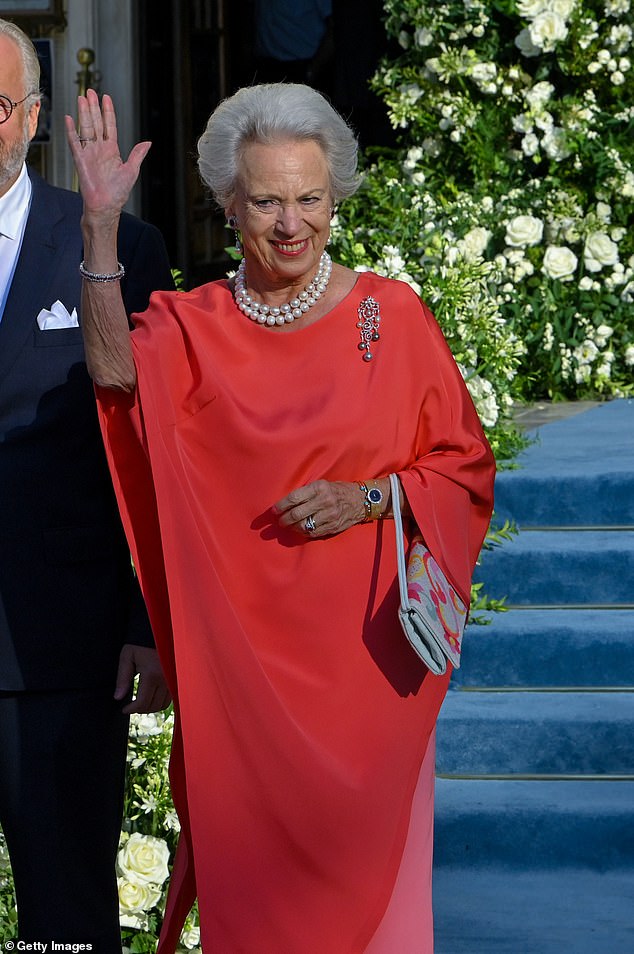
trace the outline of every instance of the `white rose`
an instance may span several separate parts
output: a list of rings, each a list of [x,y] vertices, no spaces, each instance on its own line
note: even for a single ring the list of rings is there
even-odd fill
[[[548,10],[538,15],[529,25],[528,30],[531,42],[545,52],[549,52],[553,50],[558,42],[565,39],[568,33],[568,29],[565,22],[562,17],[552,11]]]
[[[552,114],[548,110],[544,110],[535,117],[534,121],[536,126],[543,131],[550,131],[554,126],[554,122]]]
[[[610,239],[606,233],[600,232],[595,232],[587,237],[584,252],[584,260],[585,266],[588,271],[595,272],[606,266],[614,266],[618,260],[618,245]]]
[[[596,211],[597,216],[602,223],[608,224],[611,220],[612,211],[610,205],[604,202],[597,202]]]
[[[547,9],[548,5],[547,0],[520,0],[517,4],[517,11],[520,16],[527,19],[532,19]]]
[[[557,161],[561,161],[569,155],[570,151],[567,145],[565,131],[560,127],[554,126],[545,133],[542,139],[542,146],[548,157]]]
[[[538,152],[539,146],[539,141],[537,136],[533,133],[528,133],[521,139],[521,144],[522,152],[527,156],[533,156]]]
[[[520,113],[513,117],[511,121],[513,129],[518,132],[531,132],[533,128],[533,120],[526,113]]]
[[[482,257],[492,233],[484,227],[474,227],[467,232],[459,243],[460,250],[464,258],[468,261],[473,261]]]
[[[433,41],[433,34],[429,29],[425,28],[418,28],[415,33],[415,39],[416,45],[422,48],[430,45]]]
[[[466,378],[466,384],[481,421],[484,426],[491,427],[496,424],[499,414],[499,410],[494,390],[492,384],[487,380],[476,374]]]
[[[625,351],[625,361],[626,365],[631,367],[634,366],[634,345],[628,345]]]
[[[568,248],[564,246],[548,246],[545,252],[542,266],[542,270],[548,277],[563,281],[570,280],[573,276],[577,266],[578,260],[575,254]]]
[[[119,909],[121,914],[137,915],[149,910],[157,904],[161,897],[163,891],[155,884],[140,883],[122,878],[118,880]]]
[[[529,215],[520,215],[513,218],[507,225],[505,241],[509,246],[516,247],[524,247],[538,244],[541,241],[543,233],[543,223],[539,218]]]
[[[120,927],[126,927],[133,928],[137,930],[146,930],[148,926],[148,922],[147,913],[142,916],[136,915],[129,915],[122,913],[120,913],[119,921]],[[123,948],[123,952],[125,954],[126,950],[129,952],[129,948]]]
[[[523,29],[514,40],[514,44],[525,57],[535,57],[540,55],[542,51],[541,48],[533,43],[528,29]]]
[[[200,928],[195,926],[191,926],[184,929],[181,934],[180,941],[185,947],[191,950],[197,946],[200,942]]]
[[[119,868],[122,875],[129,880],[141,883],[147,883],[162,884],[168,877],[169,848],[166,842],[162,839],[139,833],[133,833],[118,853],[117,859]]]
[[[554,91],[554,87],[550,82],[542,81],[537,83],[530,89],[525,92],[525,98],[529,105],[534,109],[544,105],[551,97]]]
[[[550,5],[550,9],[564,19],[567,19],[573,11],[576,0],[551,0]]]

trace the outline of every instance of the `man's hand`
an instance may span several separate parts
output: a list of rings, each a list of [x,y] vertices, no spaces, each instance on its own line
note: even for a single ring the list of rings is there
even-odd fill
[[[121,700],[127,698],[132,690],[135,677],[139,674],[139,680],[136,696],[123,709],[124,714],[157,712],[166,708],[172,699],[164,679],[157,652],[154,648],[143,647],[130,644],[125,644],[120,654],[114,699]]]

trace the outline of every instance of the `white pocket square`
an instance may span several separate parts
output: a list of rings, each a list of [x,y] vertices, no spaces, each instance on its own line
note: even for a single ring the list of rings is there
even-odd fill
[[[58,300],[52,305],[50,310],[42,309],[37,317],[37,321],[38,325],[41,330],[47,330],[74,327],[78,327],[78,317],[75,307],[70,315],[63,304]]]

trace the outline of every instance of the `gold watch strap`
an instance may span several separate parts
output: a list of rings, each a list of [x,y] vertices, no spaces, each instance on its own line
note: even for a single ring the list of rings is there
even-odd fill
[[[375,520],[380,519],[383,515],[384,496],[380,489],[377,480],[367,480],[368,496],[368,502],[370,506],[370,519]],[[376,502],[369,498],[369,492],[374,489],[380,492],[380,499]]]

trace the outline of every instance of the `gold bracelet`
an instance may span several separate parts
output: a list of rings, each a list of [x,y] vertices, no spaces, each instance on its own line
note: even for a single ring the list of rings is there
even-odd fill
[[[367,485],[363,482],[358,482],[359,489],[360,489],[364,496],[363,500],[365,511],[365,517],[364,522],[369,522],[372,518],[371,504],[368,498],[368,489]]]

